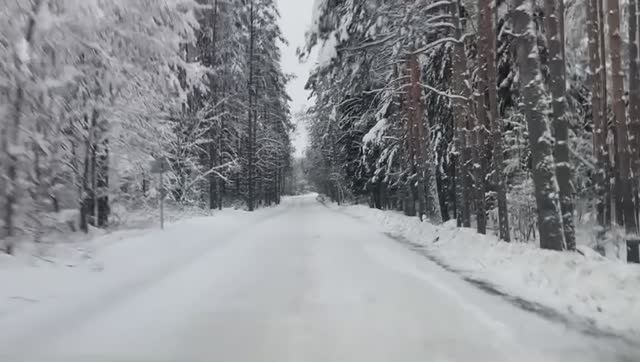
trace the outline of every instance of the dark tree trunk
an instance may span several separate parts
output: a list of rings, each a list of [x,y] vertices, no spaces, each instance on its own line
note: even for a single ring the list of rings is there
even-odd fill
[[[478,233],[486,235],[487,225],[486,198],[489,151],[486,139],[489,123],[487,91],[487,57],[486,50],[483,46],[484,42],[482,32],[487,30],[483,29],[479,32],[481,37],[478,54],[479,64],[477,75],[477,84],[478,90],[476,94],[476,119],[474,133],[475,138],[474,153],[474,178],[476,202],[476,220]],[[484,11],[480,10],[479,19],[482,22]]]
[[[527,0],[516,0],[514,4],[513,20],[515,33],[520,35],[517,43],[518,65],[520,69],[520,84],[523,108],[523,112],[528,125],[532,162],[532,172],[538,216],[538,225],[541,248],[546,249],[561,250],[565,249],[562,221],[558,197],[558,189],[555,180],[555,169],[551,141],[545,134],[550,134],[545,117],[546,111],[543,101],[544,97],[538,52],[532,16],[533,12],[532,3]]]
[[[25,74],[19,74],[18,80],[13,108],[12,121],[7,132],[3,141],[6,154],[8,154],[7,171],[7,190],[5,190],[5,201],[4,226],[7,240],[5,250],[7,254],[13,254],[14,246],[14,238],[16,235],[16,227],[15,223],[17,196],[19,192],[18,171],[19,163],[18,156],[13,152],[9,152],[10,144],[20,145],[20,129],[22,121],[23,104],[25,99],[25,92],[23,88],[23,80],[19,77],[26,76]],[[31,46],[36,26],[36,17],[42,4],[42,0],[35,0],[31,7],[32,13],[30,16],[25,30],[24,39],[27,45]],[[15,57],[16,61],[16,69],[22,69],[26,67],[22,62],[19,57]]]
[[[422,219],[426,212],[425,181],[425,165],[424,154],[421,143],[422,137],[422,127],[424,127],[423,116],[422,92],[420,82],[421,81],[419,63],[415,54],[410,54],[406,60],[406,71],[409,83],[404,102],[404,110],[407,122],[407,136],[409,159],[409,165],[412,175],[409,179],[412,198],[418,203],[417,216]]]
[[[487,113],[489,120],[490,137],[493,148],[493,164],[492,171],[497,198],[499,227],[499,236],[502,240],[510,242],[510,234],[507,201],[507,187],[504,173],[505,165],[504,160],[502,135],[503,129],[502,122],[499,117],[497,99],[496,52],[496,32],[493,21],[494,17],[492,9],[493,0],[480,0],[479,5],[480,10],[479,21],[481,52],[485,56],[480,58],[484,61],[485,71],[483,72],[486,78],[485,87],[487,94]]]
[[[616,168],[619,172],[620,183],[616,186],[618,193],[615,198],[622,201],[622,208],[623,220],[626,232],[630,234],[637,234],[637,226],[635,216],[635,209],[633,193],[633,180],[630,161],[628,129],[624,99],[624,76],[622,68],[621,54],[622,42],[620,34],[620,12],[618,0],[608,0],[608,17],[611,67],[612,91],[612,99],[614,107],[615,122],[617,139],[617,154],[619,163],[616,164]]]
[[[607,216],[611,201],[609,171],[609,158],[607,140],[608,129],[606,109],[606,99],[603,93],[604,81],[606,81],[606,74],[603,75],[604,71],[603,59],[601,57],[601,48],[605,46],[601,42],[601,25],[602,20],[599,16],[599,6],[600,0],[589,0],[588,9],[588,26],[590,69],[592,90],[593,145],[597,163],[594,177],[597,219],[601,229],[598,237],[601,238],[609,228],[611,221],[610,214]]]
[[[568,121],[566,117],[566,93],[565,64],[562,40],[564,36],[561,32],[564,21],[564,15],[560,10],[564,8],[562,0],[545,0],[545,25],[549,56],[549,66],[550,86],[552,102],[552,123],[555,141],[554,146],[554,156],[556,163],[556,176],[559,188],[560,203],[563,221],[563,231],[567,250],[575,250],[574,200],[572,183],[573,171],[569,151],[569,142]]]
[[[600,20],[599,23],[600,48],[601,70],[600,74],[601,78],[602,94],[602,104],[604,127],[606,127],[606,131],[603,136],[605,140],[605,145],[608,138],[609,132],[616,133],[609,126],[609,117],[607,79],[607,72],[605,32],[605,21],[604,2],[600,0],[597,4],[598,15]],[[608,166],[607,170],[607,183],[609,184],[608,193],[608,198],[605,210],[605,217],[607,221],[607,225],[610,225],[612,221],[612,200],[614,197],[610,183],[611,178],[614,176],[612,165],[610,163],[609,153],[613,152],[616,155],[615,147],[611,150],[607,145],[606,149]]]
[[[485,138],[486,130],[485,126],[486,116],[484,101],[485,95],[481,92],[476,98],[476,112],[477,118],[475,123],[475,127],[473,131],[474,138],[473,157],[473,167],[475,200],[476,222],[477,233],[486,234],[487,223],[486,208],[486,188],[485,188],[487,169],[486,144]]]
[[[255,149],[254,151],[255,118],[256,115],[254,105],[256,94],[254,82],[254,42],[255,44],[254,4],[253,0],[250,0],[250,30],[249,67],[249,79],[248,90],[249,96],[248,119],[248,145],[247,149],[248,169],[248,179],[247,177],[248,187],[247,204],[249,211],[253,211],[255,207],[255,182],[254,178],[255,170]]]
[[[469,77],[465,48],[463,42],[455,42],[453,52],[453,64],[452,83],[453,93],[458,96],[452,99],[455,134],[456,159],[455,168],[456,173],[455,178],[457,214],[458,226],[470,227],[471,222],[470,218],[472,194],[471,191],[469,165],[471,161],[467,137],[468,118],[470,114],[470,102],[471,92],[467,84]],[[461,39],[462,35],[462,30],[460,18],[460,0],[451,4],[452,23],[455,27],[454,34],[456,39]]]
[[[639,207],[638,200],[640,169],[640,66],[638,58],[640,57],[638,46],[638,21],[639,17],[637,4],[637,0],[629,0],[629,24],[628,28],[629,38],[629,44],[628,48],[629,56],[629,127],[630,136],[629,143],[629,148],[631,164],[631,180],[634,199],[634,217],[636,225],[638,224],[638,215]]]
[[[100,152],[97,157],[97,164],[96,168],[98,169],[96,184],[99,193],[97,199],[97,205],[96,209],[98,213],[96,218],[98,227],[107,227],[110,213],[109,198],[108,194],[109,182],[109,144],[108,140],[104,140],[100,149]]]
[[[436,186],[437,188],[440,212],[443,222],[448,221],[450,217],[449,215],[448,194],[448,188],[441,172],[438,169],[436,172]]]

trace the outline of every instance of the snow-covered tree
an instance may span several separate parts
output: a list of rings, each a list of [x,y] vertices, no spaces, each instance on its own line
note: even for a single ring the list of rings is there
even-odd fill
[[[39,241],[48,216],[62,209],[78,208],[80,228],[86,231],[90,225],[107,227],[114,202],[132,205],[153,196],[148,193],[151,183],[149,164],[154,158],[169,160],[167,195],[178,202],[199,204],[207,198],[212,206],[222,205],[222,197],[233,173],[240,173],[246,111],[246,87],[240,86],[247,79],[248,7],[242,1],[148,0],[49,0],[15,1],[2,0],[0,16],[0,114],[4,120],[0,125],[0,164],[2,187],[0,210],[6,250],[11,253],[16,238],[29,234]],[[278,75],[263,82],[274,94],[265,94],[265,99],[281,105],[276,117],[284,126],[274,131],[282,146],[268,154],[279,164],[278,173],[288,167],[290,147],[289,137],[290,125],[284,90],[286,79],[280,69],[280,58],[270,53],[277,46],[275,40],[259,50],[258,55],[271,54],[255,62]],[[261,28],[277,27],[277,16],[268,16],[260,9]]]

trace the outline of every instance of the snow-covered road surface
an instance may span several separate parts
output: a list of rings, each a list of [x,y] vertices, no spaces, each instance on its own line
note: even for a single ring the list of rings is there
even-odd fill
[[[442,361],[581,361],[640,361],[640,351],[624,342],[588,336],[520,309],[497,296],[487,294],[361,222],[317,203],[312,195],[288,199],[278,208],[253,214],[239,213],[232,223],[216,221],[217,216],[178,223],[163,233],[137,240],[137,253],[117,253],[113,249],[130,242],[126,240],[95,255],[104,267],[91,278],[69,278],[59,282],[60,296],[0,316],[0,362],[140,362],[181,361],[268,362],[303,361],[307,362]],[[166,245],[154,249],[154,243]],[[153,264],[148,258],[162,261]]]

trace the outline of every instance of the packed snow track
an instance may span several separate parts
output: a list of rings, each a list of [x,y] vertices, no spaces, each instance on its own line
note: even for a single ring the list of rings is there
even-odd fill
[[[102,267],[87,278],[71,278],[59,281],[57,296],[0,316],[0,362],[134,362],[185,361],[266,362],[483,361],[638,361],[640,356],[633,346],[616,340],[592,337],[523,310],[460,279],[359,220],[326,208],[311,195],[286,199],[282,206],[253,213],[240,213],[229,222],[221,215],[171,224],[165,232],[154,231],[151,236],[122,241],[95,254]],[[116,252],[136,243],[136,252]]]

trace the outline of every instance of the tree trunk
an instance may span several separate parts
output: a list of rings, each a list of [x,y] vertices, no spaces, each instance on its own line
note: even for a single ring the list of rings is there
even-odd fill
[[[224,126],[224,122],[221,118],[220,123],[220,127],[218,135],[217,146],[217,158],[218,168],[223,164],[222,155],[222,147],[223,143],[222,141]],[[223,201],[222,192],[222,182],[221,177],[216,177],[216,183],[215,183],[217,199],[217,205],[219,210],[222,210],[222,199]],[[223,170],[219,170],[220,173]]]
[[[470,112],[470,100],[471,92],[467,84],[469,77],[467,62],[464,43],[462,41],[454,43],[452,62],[453,62],[452,83],[453,94],[457,96],[452,99],[453,115],[454,119],[455,131],[456,163],[456,173],[455,177],[457,214],[458,226],[470,227],[470,201],[471,197],[470,193],[471,189],[469,182],[468,164],[470,160],[468,159],[466,136],[468,119]],[[452,23],[455,29],[454,32],[455,39],[462,39],[462,31],[460,17],[460,0],[451,5],[451,9]]]
[[[238,171],[236,171],[234,175],[234,194],[233,196],[236,200],[240,198],[241,194],[241,177],[242,173]],[[240,152],[240,156],[242,157],[242,149],[241,138],[239,135],[236,139],[236,149],[241,151]],[[236,119],[234,119],[235,122],[239,121]]]
[[[558,197],[558,188],[555,180],[554,163],[550,134],[545,115],[547,110],[544,104],[544,95],[536,37],[536,30],[532,18],[533,11],[531,2],[527,0],[516,0],[514,4],[513,20],[515,33],[520,34],[517,43],[517,55],[520,74],[519,80],[524,114],[528,127],[532,161],[532,173],[537,207],[540,244],[543,249],[564,250],[565,246],[562,227],[562,220]]]
[[[92,132],[90,137],[91,157],[90,155],[91,175],[91,196],[92,196],[90,201],[91,205],[92,224],[94,227],[98,227],[99,210],[98,209],[98,189],[97,182],[98,176],[97,153],[97,124],[98,114],[96,110],[94,110],[94,114],[92,117],[92,123],[91,128]]]
[[[84,143],[84,155],[83,172],[81,178],[81,188],[79,204],[80,202],[80,218],[79,223],[80,229],[87,234],[89,230],[89,217],[90,217],[92,208],[90,200],[91,200],[91,195],[89,182],[91,177],[91,143],[88,136],[85,136]],[[84,116],[85,131],[90,132],[89,116],[85,113]]]
[[[5,143],[8,158],[7,167],[7,188],[5,191],[5,202],[4,225],[7,242],[5,251],[9,254],[13,253],[14,246],[13,244],[16,231],[15,223],[17,196],[19,193],[18,170],[19,164],[18,156],[10,145],[20,146],[20,129],[22,121],[22,115],[25,96],[24,87],[24,77],[28,75],[20,73],[17,81],[15,99],[13,103],[13,121],[6,134],[8,138]],[[32,4],[32,9],[24,36],[25,43],[30,47],[32,42],[36,24],[36,18],[42,4],[42,0],[37,0]],[[16,69],[22,69],[26,67],[19,56],[15,56]]]
[[[481,51],[485,57],[481,57],[484,62],[481,66],[485,67],[485,86],[488,96],[486,105],[488,109],[489,125],[493,150],[493,165],[492,172],[495,182],[495,188],[497,195],[499,227],[499,236],[502,240],[510,242],[510,235],[507,202],[507,194],[505,178],[503,170],[505,169],[502,136],[503,129],[502,122],[498,115],[497,92],[496,65],[496,32],[493,21],[492,0],[479,0],[479,11],[480,47]]]
[[[417,214],[420,219],[427,213],[427,202],[425,193],[426,189],[426,163],[424,149],[426,145],[422,143],[424,139],[423,105],[422,100],[422,92],[420,84],[420,67],[416,54],[411,54],[407,57],[406,64],[406,68],[409,79],[409,87],[407,91],[405,103],[405,109],[407,121],[408,138],[410,153],[410,160],[411,172],[417,178],[414,180],[410,178],[411,188],[414,199],[418,201],[418,207]]]
[[[473,172],[473,152],[472,148],[473,140],[473,135],[471,127],[471,119],[467,118],[466,122],[467,124],[463,136],[465,140],[462,156],[464,162],[462,165],[462,173],[463,191],[466,196],[463,200],[463,208],[467,214],[467,216],[463,218],[463,227],[470,228],[471,226],[471,211],[474,198],[473,177],[472,170]]]
[[[630,161],[629,146],[628,129],[624,99],[624,76],[622,68],[621,55],[622,40],[620,34],[620,10],[618,0],[608,0],[608,17],[611,65],[612,93],[612,100],[614,108],[615,122],[617,141],[617,151],[619,163],[615,167],[620,173],[620,183],[618,188],[619,194],[615,197],[622,200],[623,221],[627,233],[637,233],[637,227],[635,217],[635,209],[632,184],[633,184]]]
[[[545,0],[545,16],[544,20],[549,54],[549,72],[552,103],[552,126],[555,140],[554,147],[554,156],[556,163],[556,175],[558,183],[561,209],[563,221],[563,229],[565,241],[568,250],[575,250],[574,200],[572,183],[573,171],[569,151],[569,143],[568,121],[566,117],[566,95],[565,62],[562,41],[564,37],[561,32],[563,28],[564,16],[562,12],[564,0]]]
[[[602,99],[603,127],[606,127],[606,131],[603,136],[607,146],[605,150],[607,158],[606,181],[609,186],[607,190],[607,202],[605,206],[605,218],[607,221],[607,225],[610,225],[612,221],[612,202],[613,194],[611,188],[610,181],[613,175],[610,154],[613,148],[613,153],[616,154],[615,149],[613,146],[607,144],[607,140],[610,132],[609,121],[608,95],[607,82],[607,75],[605,23],[605,17],[603,0],[600,0],[596,2],[599,20],[598,27],[599,25],[600,48],[601,70],[600,74],[601,78],[602,93],[601,91]]]
[[[480,30],[480,43],[478,46],[478,61],[479,65],[477,73],[476,112],[476,119],[474,133],[475,138],[474,161],[474,173],[475,177],[474,182],[475,186],[477,231],[481,234],[486,234],[487,223],[486,208],[486,197],[489,151],[486,139],[489,124],[487,92],[487,57],[485,45],[486,45],[486,38]],[[484,11],[480,9],[478,20],[482,23],[485,16]]]
[[[43,167],[41,164],[41,156],[45,155],[38,143],[36,138],[41,137],[46,140],[48,135],[43,130],[42,120],[36,120],[36,132],[37,136],[32,136],[33,166],[33,173],[32,180],[33,186],[31,191],[30,191],[33,202],[33,209],[31,217],[33,220],[33,239],[35,243],[39,243],[42,241],[43,229],[42,216],[46,209],[47,205],[45,200],[45,196],[48,188],[43,179]]]
[[[15,205],[17,201],[17,197],[19,185],[17,178],[18,174],[18,156],[14,151],[10,151],[9,144],[20,145],[20,129],[22,114],[22,109],[24,98],[24,93],[22,85],[18,85],[14,107],[13,123],[9,128],[9,139],[7,143],[8,164],[7,175],[8,180],[7,184],[6,197],[4,228],[5,226],[7,240],[6,249],[6,254],[13,254],[14,245],[13,245],[16,232],[15,227]]]
[[[442,221],[444,222],[448,221],[450,217],[449,213],[448,196],[448,189],[446,179],[446,173],[443,177],[443,173],[437,170],[435,175],[436,191],[438,196],[439,204],[439,212],[442,217]],[[382,200],[379,201],[382,203]]]
[[[209,210],[217,209],[217,201],[218,197],[216,193],[216,181],[217,177],[212,172],[207,176],[208,182]],[[210,140],[208,144],[208,166],[210,171],[215,167],[216,163],[216,150],[214,144],[213,137],[213,133],[211,129],[208,133]]]
[[[254,70],[254,66],[253,62],[254,54],[255,32],[254,19],[254,4],[253,0],[250,0],[250,37],[249,60],[249,81],[248,90],[249,96],[248,119],[248,149],[247,153],[248,163],[248,176],[247,180],[248,184],[248,193],[247,202],[249,211],[253,211],[255,207],[255,184],[254,175],[255,171],[254,158],[255,154],[254,147],[255,120],[254,103],[255,99]]]
[[[607,209],[610,209],[610,205],[611,199],[610,195],[609,160],[607,140],[608,129],[606,113],[606,98],[603,103],[603,79],[606,79],[606,73],[603,77],[604,69],[603,60],[601,57],[601,48],[605,46],[601,42],[600,25],[602,21],[599,17],[598,3],[602,0],[589,0],[588,15],[588,26],[590,69],[592,99],[593,139],[594,154],[597,162],[594,179],[596,198],[596,208],[598,224],[601,228],[599,237],[602,237],[610,225],[611,219],[607,217]]]
[[[474,178],[475,207],[476,213],[476,222],[477,232],[481,234],[486,234],[487,221],[486,210],[486,190],[485,185],[487,170],[486,143],[485,138],[486,130],[485,126],[487,116],[485,106],[485,93],[480,91],[476,96],[476,115],[475,124],[473,130],[474,143],[473,152],[473,164],[472,166]],[[483,71],[480,71],[480,82],[483,83],[484,76]],[[479,89],[484,87],[480,84]]]
[[[638,58],[640,55],[638,49],[638,25],[637,0],[629,0],[629,45],[628,49],[629,53],[629,129],[630,135],[629,139],[631,167],[632,172],[631,176],[635,206],[635,220],[637,225],[637,215],[639,206],[637,201],[638,191],[638,177],[640,177],[640,66]]]
[[[213,0],[213,9],[211,19],[212,34],[209,51],[210,65],[214,68],[217,64],[216,48],[217,34],[217,19],[218,15],[217,0]],[[209,208],[212,210],[218,207],[219,195],[219,177],[213,173],[211,173],[208,178],[209,186]],[[214,137],[214,125],[210,124],[209,127],[209,168],[212,169],[220,164],[219,155],[219,150],[216,146],[216,137]],[[210,78],[210,88],[211,94],[210,101],[216,108],[217,94],[216,83],[212,76]],[[219,135],[222,129],[218,129],[218,137]],[[214,114],[217,113],[215,107],[213,110]]]
[[[101,141],[101,147],[97,159],[97,165],[98,173],[96,182],[99,193],[97,200],[97,210],[98,214],[97,221],[97,225],[104,228],[108,226],[109,216],[111,210],[109,204],[109,144],[108,139]]]

